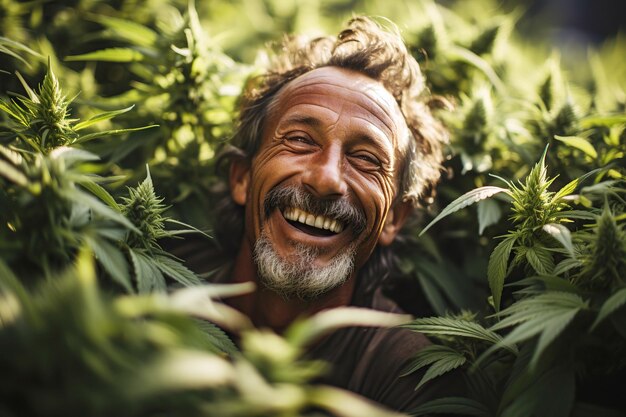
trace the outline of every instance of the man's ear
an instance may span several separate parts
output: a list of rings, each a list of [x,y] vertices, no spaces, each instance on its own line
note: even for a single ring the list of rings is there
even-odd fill
[[[382,246],[387,246],[391,244],[405,223],[413,208],[410,202],[401,201],[391,206],[381,233],[377,242]]]
[[[231,196],[236,204],[244,206],[246,203],[248,190],[250,179],[250,163],[243,158],[234,160],[231,163],[229,173],[229,181]]]

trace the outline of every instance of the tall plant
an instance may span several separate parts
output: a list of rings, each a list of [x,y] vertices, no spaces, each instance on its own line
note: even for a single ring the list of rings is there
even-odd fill
[[[492,306],[496,312],[482,324],[473,316],[418,319],[407,327],[432,336],[442,343],[419,352],[410,372],[429,366],[423,382],[464,365],[469,373],[470,398],[437,401],[417,410],[416,414],[448,411],[488,416],[531,415],[611,415],[622,409],[617,398],[585,398],[588,381],[599,379],[608,389],[626,373],[626,335],[622,326],[626,296],[626,230],[623,223],[626,209],[623,181],[609,181],[582,188],[580,179],[574,180],[556,192],[549,189],[556,178],[549,178],[543,158],[518,185],[507,181],[508,188],[482,187],[464,195],[445,209],[435,221],[470,204],[499,193],[509,196],[511,229],[494,249],[489,260],[488,276],[492,294]],[[515,289],[504,298],[506,308],[500,309],[506,277],[514,279],[508,286]],[[571,205],[581,205],[580,209],[572,209]],[[579,187],[579,194],[572,194]]]

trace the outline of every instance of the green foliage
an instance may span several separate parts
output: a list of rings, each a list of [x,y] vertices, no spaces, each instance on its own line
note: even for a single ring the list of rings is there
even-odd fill
[[[303,346],[341,324],[397,324],[401,319],[355,312],[333,313],[296,324],[284,337],[254,330],[242,338],[240,354],[219,328],[248,329],[248,319],[225,312],[222,321],[202,307],[212,292],[198,289],[164,296],[169,281],[192,286],[201,281],[179,261],[160,247],[159,240],[197,231],[214,225],[215,154],[232,131],[237,112],[236,99],[247,79],[262,70],[264,44],[291,32],[334,33],[352,13],[385,16],[397,23],[427,78],[427,89],[450,102],[436,112],[451,132],[445,176],[433,205],[422,213],[428,225],[413,221],[394,245],[399,271],[411,285],[390,291],[411,312],[435,317],[418,319],[408,327],[428,335],[439,344],[417,354],[413,370],[428,368],[422,383],[455,368],[467,370],[468,398],[437,399],[415,410],[415,415],[442,412],[487,416],[613,416],[623,412],[616,390],[626,374],[626,245],[624,187],[626,144],[626,43],[620,35],[579,55],[568,49],[552,53],[544,40],[514,28],[525,17],[492,0],[438,4],[434,2],[234,0],[190,3],[177,0],[34,2],[2,0],[0,18],[0,75],[6,96],[0,98],[0,276],[5,277],[0,303],[0,340],[14,353],[2,356],[10,375],[36,375],[47,401],[33,400],[7,377],[18,402],[2,402],[0,414],[37,405],[68,414],[63,394],[77,388],[71,404],[83,414],[150,415],[161,413],[195,415],[300,415],[310,405],[344,417],[382,414],[348,394],[309,383],[324,367],[302,359]],[[98,281],[109,290],[142,294],[116,299],[98,293],[79,279],[57,276],[80,261],[79,251],[87,245],[96,256]],[[189,366],[210,370],[194,381]],[[198,323],[178,315],[181,311],[210,321]],[[227,352],[236,359],[226,363],[221,352]]]
[[[246,324],[241,327],[241,351],[237,351],[228,337],[211,323],[190,318],[189,314],[237,327],[238,313],[213,303],[210,298],[241,294],[250,290],[250,286],[211,286],[187,288],[168,295],[163,293],[117,297],[102,292],[98,286],[92,257],[83,250],[74,266],[55,279],[41,282],[31,291],[26,289],[4,263],[0,261],[0,345],[3,353],[0,362],[5,377],[0,384],[0,399],[3,414],[34,416],[88,415],[93,416],[119,415],[130,416],[160,415],[235,416],[293,416],[308,415],[306,409],[317,407],[337,416],[356,417],[364,415],[386,417],[400,416],[363,400],[353,394],[331,387],[313,385],[309,382],[325,369],[324,364],[302,358],[302,347],[267,331],[256,331]],[[361,311],[346,310],[334,312],[331,322],[321,317],[312,317],[322,335],[335,328],[362,322]],[[389,316],[387,322],[403,320]]]

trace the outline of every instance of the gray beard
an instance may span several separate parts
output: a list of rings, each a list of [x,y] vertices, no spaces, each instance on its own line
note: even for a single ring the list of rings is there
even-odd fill
[[[287,259],[282,258],[276,251],[272,243],[264,231],[256,242],[254,249],[254,257],[260,279],[264,286],[280,295],[286,299],[299,298],[305,301],[313,300],[346,282],[353,270],[356,244],[352,244],[333,258],[329,264],[323,267],[314,267],[314,261],[320,253],[316,248],[300,244],[294,244],[294,253]]]

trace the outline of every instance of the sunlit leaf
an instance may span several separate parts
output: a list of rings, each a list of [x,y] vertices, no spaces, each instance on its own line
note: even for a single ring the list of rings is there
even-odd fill
[[[12,165],[0,159],[0,175],[4,177],[8,180],[22,187],[27,187],[29,182],[27,176],[22,172],[16,168]]]
[[[396,326],[410,322],[411,315],[383,312],[365,308],[349,307],[339,307],[320,312],[309,318],[304,322],[295,322],[289,329],[285,336],[290,342],[298,346],[305,346],[312,342],[333,331],[345,327],[387,327]]]
[[[108,191],[106,191],[103,187],[96,183],[92,181],[84,181],[79,184],[89,191],[108,205],[108,206],[117,211],[120,211],[119,206],[115,200]]]
[[[508,192],[508,190],[504,188],[492,186],[485,186],[470,191],[456,199],[451,203],[420,232],[420,235],[424,234],[427,230],[443,218],[451,214],[468,206],[502,192]]]
[[[591,143],[590,143],[585,139],[581,137],[571,136],[560,136],[556,135],[554,138],[566,144],[567,146],[575,148],[580,150],[593,159],[597,158],[597,152]]]
[[[622,124],[626,123],[626,115],[622,115],[618,114],[614,115],[600,115],[595,114],[585,117],[580,120],[581,127],[585,129],[595,126],[606,126],[610,127],[618,124]]]
[[[139,62],[144,59],[144,55],[140,52],[134,49],[126,48],[109,48],[101,50],[78,55],[64,57],[66,61],[95,61],[118,62]]]
[[[145,26],[133,21],[103,15],[99,15],[94,18],[96,21],[113,30],[113,34],[117,37],[127,40],[135,45],[142,46],[154,46],[154,45],[158,38],[158,34],[153,30]]]
[[[131,110],[135,106],[133,105],[123,109],[100,113],[88,119],[73,126],[74,131],[78,131],[90,126],[101,121],[108,120],[117,116],[118,115],[125,113]]]
[[[136,128],[132,128],[118,129],[96,132],[78,137],[72,144],[81,144],[88,141],[98,138],[102,137],[120,135],[125,134],[131,132],[144,130],[152,128],[158,127],[158,125],[150,125]]]
[[[328,386],[319,385],[314,387],[309,388],[308,399],[311,405],[330,411],[333,416],[342,417],[361,417],[365,416],[372,417],[405,417],[406,415],[398,412],[392,411],[362,397],[352,392],[337,388]]]
[[[561,224],[553,223],[543,225],[542,229],[560,242],[568,252],[569,252],[570,256],[574,256],[574,250],[572,242],[571,234],[568,228]]]

